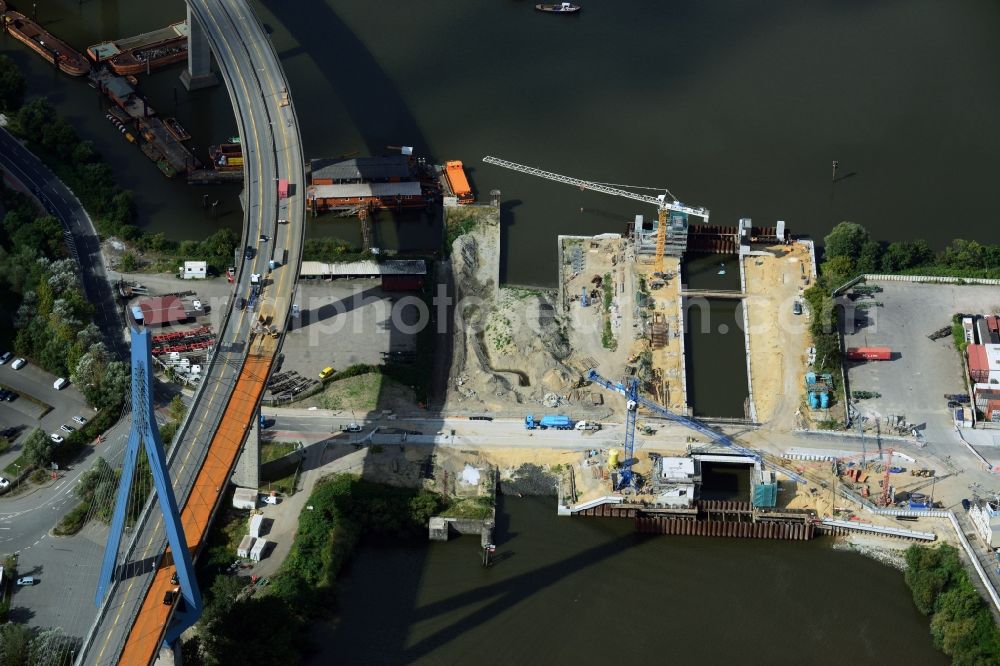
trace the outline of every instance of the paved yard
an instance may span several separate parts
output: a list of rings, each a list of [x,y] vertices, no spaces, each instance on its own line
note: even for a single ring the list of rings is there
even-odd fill
[[[0,458],[0,468],[8,464],[20,454],[20,442],[36,427],[42,427],[46,433],[58,433],[63,436],[67,435],[58,428],[63,424],[78,427],[71,419],[77,414],[90,419],[95,411],[88,407],[84,398],[77,388],[71,384],[58,391],[52,387],[56,377],[29,362],[19,370],[14,370],[9,362],[0,368],[0,385],[17,392],[21,396],[13,402],[0,402],[0,429],[17,426],[24,427],[17,439],[18,443]],[[40,403],[53,407],[39,421],[37,417],[45,408]]]
[[[881,398],[860,401],[857,405],[862,414],[905,416],[907,422],[951,430],[952,420],[943,394],[965,392],[961,357],[955,349],[951,335],[934,342],[927,337],[941,327],[950,326],[952,315],[1000,311],[1000,291],[997,287],[881,282],[884,291],[872,297],[884,305],[857,312],[853,327],[848,313],[846,317],[845,347],[889,346],[894,352],[892,361],[848,363],[851,390],[865,390],[882,393]]]
[[[300,317],[291,319],[282,350],[285,357],[282,370],[296,370],[304,376],[315,377],[320,370],[328,366],[341,369],[353,364],[380,364],[384,362],[384,352],[414,352],[420,312],[412,303],[417,296],[383,292],[377,279],[348,280],[303,282],[299,284],[295,302],[300,308]]]

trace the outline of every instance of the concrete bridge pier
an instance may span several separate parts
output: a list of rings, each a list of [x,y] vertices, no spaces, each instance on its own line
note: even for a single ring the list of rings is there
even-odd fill
[[[240,488],[260,488],[260,444],[259,409],[252,423],[232,477],[232,482]]]
[[[180,78],[186,89],[190,91],[217,85],[219,81],[219,77],[212,67],[212,57],[211,50],[204,31],[189,7],[187,7],[187,17],[189,36],[187,65]]]

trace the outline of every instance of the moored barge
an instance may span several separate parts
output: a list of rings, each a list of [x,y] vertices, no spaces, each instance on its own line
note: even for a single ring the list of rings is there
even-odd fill
[[[19,41],[23,43],[49,62],[56,65],[62,72],[72,76],[79,76],[86,75],[90,69],[90,65],[84,56],[45,30],[38,24],[21,13],[8,9],[5,2],[0,2],[0,20],[5,31]]]

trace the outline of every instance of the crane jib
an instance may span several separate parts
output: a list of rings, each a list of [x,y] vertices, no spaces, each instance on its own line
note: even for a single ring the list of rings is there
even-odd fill
[[[683,213],[701,218],[707,223],[709,219],[709,210],[705,208],[688,206],[684,205],[678,201],[668,201],[666,192],[660,196],[651,196],[612,186],[562,175],[491,156],[484,156],[483,162],[531,175],[593,191],[626,198],[650,204],[660,209]]]

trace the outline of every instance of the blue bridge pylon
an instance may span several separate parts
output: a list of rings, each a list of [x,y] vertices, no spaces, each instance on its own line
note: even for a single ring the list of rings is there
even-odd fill
[[[99,607],[107,593],[117,568],[119,550],[127,518],[128,500],[138,460],[140,444],[145,448],[158,503],[162,512],[168,541],[175,565],[180,597],[184,603],[178,602],[173,622],[166,632],[166,642],[171,643],[187,628],[194,624],[202,611],[202,602],[194,572],[192,558],[184,535],[177,503],[168,474],[164,451],[155,417],[153,399],[152,341],[148,330],[139,331],[133,328],[131,334],[132,421],[111,526],[104,554],[94,602]]]

